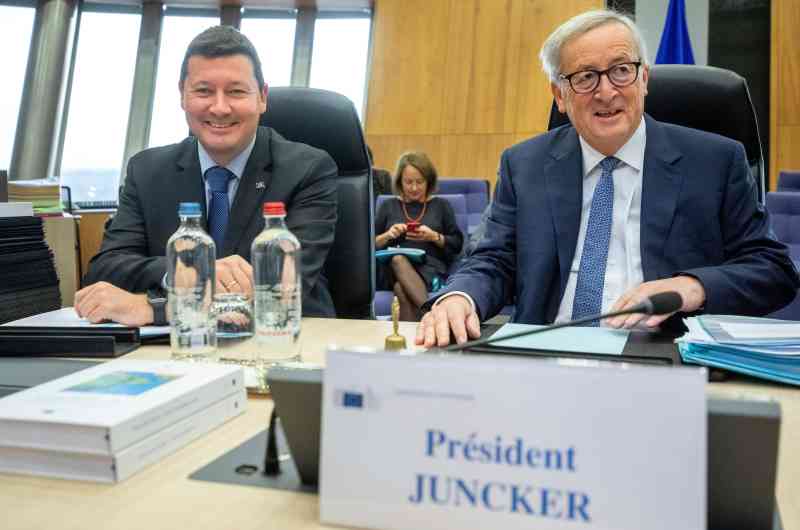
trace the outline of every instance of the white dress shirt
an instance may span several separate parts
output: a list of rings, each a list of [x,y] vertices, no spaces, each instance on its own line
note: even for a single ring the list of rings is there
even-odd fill
[[[602,300],[602,312],[608,312],[622,294],[643,281],[640,244],[641,199],[644,155],[646,140],[645,122],[642,117],[640,125],[629,140],[613,155],[621,161],[612,174],[614,186],[613,215]],[[593,195],[602,172],[599,163],[606,157],[580,138],[584,172],[581,219],[576,248],[564,294],[556,318],[555,323],[571,320],[577,280]]]
[[[643,117],[641,123],[629,140],[613,155],[621,161],[613,173],[614,191],[612,228],[607,259],[602,302],[602,312],[608,312],[622,294],[643,281],[640,241],[641,197],[644,155],[646,140],[645,121]],[[593,194],[602,173],[599,163],[606,157],[589,145],[583,138],[579,137],[582,154],[584,179],[583,183],[581,219],[575,254],[570,269],[569,276],[556,318],[555,323],[571,320],[577,280]],[[460,294],[468,299],[474,311],[475,303],[466,292],[453,291],[439,298],[434,305],[451,295]]]

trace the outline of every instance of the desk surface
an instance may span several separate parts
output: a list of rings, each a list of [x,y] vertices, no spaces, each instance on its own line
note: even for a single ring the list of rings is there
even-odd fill
[[[84,530],[88,528],[129,529],[187,528],[193,530],[234,528],[238,530],[276,528],[291,530],[324,528],[318,522],[318,496],[306,494],[188,480],[190,474],[235,446],[249,439],[264,428],[272,405],[269,399],[251,398],[246,413],[116,486],[110,485],[0,474],[0,507],[4,529],[41,529],[57,527],[61,530]],[[760,384],[748,381],[710,384],[708,394],[723,397],[744,396],[776,399],[781,403],[783,415],[780,447],[777,498],[785,530],[800,530],[800,389],[784,386]],[[303,344],[304,360],[322,363],[327,344],[334,343],[341,347],[362,346],[381,347],[385,336],[391,332],[390,322],[303,319]],[[129,354],[126,358],[151,359],[165,358],[170,354],[167,346],[148,346]],[[411,344],[416,325],[402,322],[400,330]]]

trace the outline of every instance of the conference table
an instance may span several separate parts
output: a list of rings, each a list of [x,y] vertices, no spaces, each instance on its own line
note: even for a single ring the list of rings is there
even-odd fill
[[[88,528],[130,530],[173,528],[192,530],[215,529],[233,529],[240,530],[273,528],[285,530],[326,528],[319,523],[318,497],[312,494],[215,483],[190,479],[189,475],[265,429],[272,402],[268,397],[250,396],[246,412],[162,460],[120,483],[113,485],[6,474],[0,474],[0,528],[12,530],[56,528],[60,530],[84,530]],[[777,491],[777,500],[785,530],[800,530],[800,389],[781,385],[772,385],[745,378],[708,384],[708,395],[718,397],[746,397],[758,399],[773,399],[781,403],[782,415]],[[383,321],[316,319],[305,318],[302,325],[302,360],[324,364],[327,346],[382,348],[384,339],[392,330],[392,323]],[[145,346],[125,356],[130,359],[163,359],[169,357],[169,346]],[[400,332],[412,346],[415,324],[402,322]]]

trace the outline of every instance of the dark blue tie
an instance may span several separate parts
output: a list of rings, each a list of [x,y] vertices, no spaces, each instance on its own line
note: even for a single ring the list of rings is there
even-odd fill
[[[229,214],[228,183],[231,178],[235,175],[226,168],[218,166],[215,166],[208,169],[205,174],[208,187],[211,193],[208,215],[209,232],[214,241],[216,246],[217,256],[221,256],[222,252],[222,246],[228,222]]]
[[[573,307],[572,318],[576,319],[600,313],[602,308],[602,299],[608,251],[612,227],[614,187],[612,173],[620,161],[614,157],[606,157],[600,163],[602,173],[593,195],[577,280]],[[595,321],[586,325],[598,326],[600,321]]]

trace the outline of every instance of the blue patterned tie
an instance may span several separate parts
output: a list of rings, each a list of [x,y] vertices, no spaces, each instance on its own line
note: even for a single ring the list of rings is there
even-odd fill
[[[211,193],[208,216],[209,232],[215,243],[216,247],[217,256],[221,256],[222,252],[222,246],[228,222],[229,214],[228,181],[235,176],[226,168],[218,166],[213,166],[207,170],[205,174],[209,189]]]
[[[614,189],[612,173],[620,161],[614,157],[606,157],[600,163],[602,173],[593,195],[578,275],[573,306],[572,318],[577,319],[591,315],[600,313],[602,308],[602,299],[608,251],[611,233],[613,214],[613,203]],[[586,325],[598,326],[600,321],[594,321]]]

